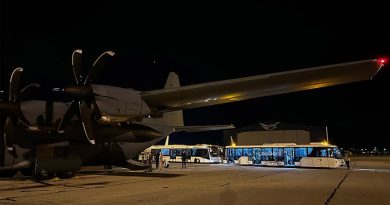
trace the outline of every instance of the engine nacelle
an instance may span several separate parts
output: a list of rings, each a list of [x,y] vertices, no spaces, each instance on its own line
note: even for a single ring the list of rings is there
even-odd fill
[[[128,116],[128,119],[133,119],[137,117],[141,117],[149,115],[151,111],[147,104],[143,101],[138,91],[131,89],[127,89],[113,86],[105,85],[100,85],[92,84],[93,92],[98,94],[102,96],[108,96],[106,97],[102,97],[96,96],[96,103],[102,113],[113,118],[116,116],[119,118],[124,119]]]

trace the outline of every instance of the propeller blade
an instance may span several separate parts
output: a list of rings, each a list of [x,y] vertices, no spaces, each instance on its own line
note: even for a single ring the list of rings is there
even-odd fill
[[[94,139],[92,126],[91,117],[91,111],[86,102],[84,100],[80,102],[79,103],[80,113],[81,117],[82,125],[84,129],[85,134],[87,138],[91,144],[95,144],[95,140]]]
[[[15,69],[14,70],[11,75],[9,86],[9,101],[11,102],[15,102],[18,92],[19,80],[20,82],[21,75],[23,71],[23,68],[19,67]]]
[[[77,86],[78,84],[79,86],[82,82],[81,83],[82,75],[81,77],[82,69],[82,50],[78,49],[74,51],[72,55],[72,61],[73,71]]]
[[[75,113],[76,113],[77,109],[77,101],[75,100],[73,100],[70,106],[69,106],[61,120],[61,121],[58,127],[58,131],[59,133],[63,133],[66,127],[69,123]]]
[[[33,90],[41,87],[40,86],[39,84],[30,84],[26,86],[19,92],[19,93],[16,98],[16,100],[21,101],[28,98],[28,96],[35,95],[36,95],[37,90]]]
[[[115,55],[115,53],[111,51],[106,51],[97,58],[94,63],[92,68],[90,70],[84,82],[84,85],[87,85],[91,83],[91,82],[94,78],[98,71],[102,69],[108,63],[111,58],[111,57]]]
[[[4,137],[6,146],[8,151],[12,151],[14,150],[14,146],[15,133],[14,126],[12,120],[12,119],[9,115],[6,120],[5,126],[4,129]]]

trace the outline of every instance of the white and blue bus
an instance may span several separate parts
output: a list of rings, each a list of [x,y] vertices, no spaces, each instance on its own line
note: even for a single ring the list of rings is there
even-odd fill
[[[223,146],[203,144],[198,145],[155,145],[147,149],[153,154],[157,152],[162,152],[164,160],[170,162],[182,162],[181,155],[183,149],[187,154],[187,162],[200,163],[222,163],[222,157],[224,156],[223,151]]]
[[[333,168],[345,166],[345,163],[343,155],[341,151],[337,146],[324,143],[311,143],[307,145],[297,145],[294,143],[276,143],[272,144],[255,145],[239,146],[226,146],[226,157],[229,163],[235,163],[243,165],[254,165],[277,166],[311,167],[318,167]]]

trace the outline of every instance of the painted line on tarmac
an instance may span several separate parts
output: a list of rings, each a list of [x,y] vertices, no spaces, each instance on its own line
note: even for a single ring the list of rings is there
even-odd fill
[[[390,172],[390,169],[374,169],[364,168],[366,169],[362,168],[363,169],[355,169],[351,171],[365,171],[380,172]]]
[[[344,176],[342,179],[335,188],[330,195],[326,200],[324,203],[325,205],[329,205],[329,203],[334,196],[336,192],[340,187],[343,182],[344,182],[348,175],[349,175],[350,171],[348,171]]]

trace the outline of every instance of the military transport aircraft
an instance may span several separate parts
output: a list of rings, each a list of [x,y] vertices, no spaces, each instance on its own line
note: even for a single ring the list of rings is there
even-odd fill
[[[183,126],[182,110],[220,104],[273,95],[313,89],[371,79],[380,69],[383,65],[381,61],[375,59],[296,70],[185,86],[180,86],[178,76],[174,73],[170,73],[164,89],[148,91],[140,91],[108,85],[91,84],[97,71],[105,66],[115,53],[110,51],[105,52],[97,58],[86,77],[82,76],[82,50],[74,50],[72,57],[72,63],[75,80],[75,85],[53,90],[72,97],[72,102],[26,99],[24,95],[32,89],[39,87],[38,83],[29,85],[19,91],[18,87],[23,68],[16,68],[11,75],[9,86],[8,100],[0,102],[0,109],[1,113],[0,126],[4,140],[0,140],[0,176],[14,176],[18,170],[25,175],[33,175],[39,178],[43,175],[50,175],[55,174],[60,177],[70,177],[83,166],[94,165],[112,165],[129,168],[142,165],[133,160],[146,148],[160,141],[173,132],[184,131],[191,132],[235,128],[231,125],[191,126]]]

